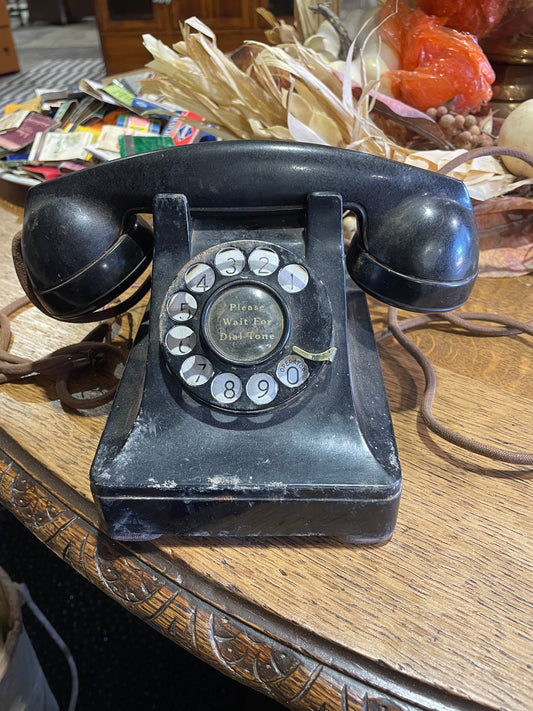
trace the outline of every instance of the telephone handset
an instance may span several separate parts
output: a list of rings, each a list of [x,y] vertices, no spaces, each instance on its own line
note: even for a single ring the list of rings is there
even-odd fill
[[[91,488],[111,536],[124,539],[147,539],[166,533],[185,535],[337,535],[368,542],[384,540],[393,533],[401,489],[401,472],[384,388],[363,290],[387,303],[412,310],[427,311],[454,309],[467,299],[477,274],[477,233],[468,195],[462,182],[369,155],[315,145],[247,141],[198,144],[159,151],[112,162],[32,188],[28,193],[20,252],[25,271],[21,280],[43,312],[66,321],[90,318],[138,279],[153,258],[151,300],[129,359],[91,469]],[[344,259],[341,215],[347,208],[356,214],[359,226]],[[154,212],[154,235],[150,229],[138,214]],[[346,288],[345,265],[355,283]]]

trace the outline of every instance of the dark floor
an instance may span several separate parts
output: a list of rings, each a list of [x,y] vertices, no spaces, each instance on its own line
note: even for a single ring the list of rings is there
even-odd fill
[[[9,513],[0,507],[0,564],[14,581],[26,584],[34,600],[69,646],[78,667],[80,679],[79,711],[129,711],[159,709],[188,711],[277,711],[281,706],[231,680],[189,654],[131,615],[76,573],[47,549]],[[17,17],[12,19],[12,28],[21,70],[25,72],[38,66],[44,59],[101,59],[98,35],[93,17],[70,25],[21,25]],[[70,691],[70,678],[64,657],[31,615],[25,615],[25,624],[49,683],[62,709],[66,708]]]
[[[283,707],[230,679],[188,653],[133,616],[83,578],[46,548],[13,516],[0,506],[0,565],[15,582],[26,584],[33,599],[69,647],[77,665],[80,679],[80,691],[77,711],[129,711],[157,709],[185,711],[279,711]],[[49,684],[62,710],[67,707],[70,691],[70,677],[64,657],[30,613],[25,612],[25,625]]]
[[[65,24],[49,24],[41,21],[29,23],[27,19],[27,12],[23,12],[23,23],[18,16],[11,16],[11,29],[21,71],[26,71],[38,65],[42,60],[69,59],[102,58],[99,36],[94,17],[87,17],[77,22]]]
[[[12,19],[11,25],[12,33],[21,71],[26,71],[38,65],[44,60],[63,59],[71,59],[102,58],[98,32],[94,18],[86,18],[82,21],[65,25],[51,25],[40,23],[21,25],[18,19]]]

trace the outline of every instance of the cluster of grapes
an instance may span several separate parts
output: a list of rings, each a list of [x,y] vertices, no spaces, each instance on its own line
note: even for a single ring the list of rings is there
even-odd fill
[[[426,112],[430,117],[437,121],[443,132],[446,138],[455,148],[468,149],[495,145],[495,139],[489,134],[483,131],[478,118],[471,114],[457,114],[450,112],[446,106],[440,106],[436,108],[429,108]]]

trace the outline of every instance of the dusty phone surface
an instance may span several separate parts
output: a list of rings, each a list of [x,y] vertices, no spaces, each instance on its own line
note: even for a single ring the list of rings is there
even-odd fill
[[[460,182],[372,156],[318,146],[268,142],[235,142],[166,149],[101,166],[31,189],[25,214],[22,253],[39,306],[55,317],[73,321],[97,310],[130,285],[153,257],[151,298],[91,468],[91,488],[110,536],[126,540],[147,539],[166,533],[181,535],[335,535],[366,543],[386,540],[394,531],[401,491],[401,472],[388,405],[364,292],[396,306],[423,311],[454,309],[467,299],[477,273],[477,235],[468,195]],[[358,215],[358,229],[345,258],[341,219],[346,208]],[[58,246],[73,239],[77,248],[57,279],[57,260],[66,261]],[[154,235],[136,218],[136,214],[153,211]],[[46,250],[54,241],[55,256]]]

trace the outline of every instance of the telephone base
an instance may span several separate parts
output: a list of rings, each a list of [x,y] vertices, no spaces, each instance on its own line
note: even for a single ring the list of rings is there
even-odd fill
[[[181,536],[335,536],[359,543],[379,543],[392,537],[397,517],[401,490],[401,472],[377,353],[364,294],[354,285],[347,290],[351,358],[351,386],[345,383],[333,406],[330,397],[322,397],[333,384],[324,383],[290,409],[257,419],[239,415],[233,423],[178,394],[164,366],[158,372],[161,382],[156,392],[143,392],[149,346],[148,315],[140,328],[91,470],[91,485],[96,504],[110,536],[119,540],[150,540],[166,534]],[[177,412],[187,415],[178,424]],[[267,454],[257,460],[257,450]],[[203,468],[205,475],[198,475],[198,467]]]
[[[109,536],[115,539],[128,541],[152,540],[164,535],[209,537],[218,536],[239,538],[281,536],[326,536],[346,539],[355,544],[373,544],[387,541],[393,535],[399,500],[398,496],[379,503],[374,500],[334,500],[287,496],[263,501],[258,497],[231,501],[229,496],[221,496],[218,500],[214,498],[192,501],[183,501],[167,498],[118,498],[104,497],[99,500],[100,509],[107,522]]]

